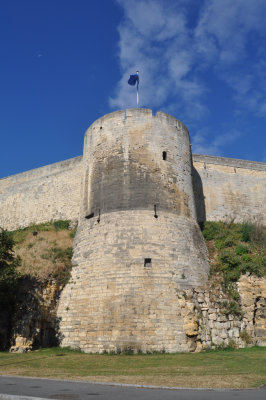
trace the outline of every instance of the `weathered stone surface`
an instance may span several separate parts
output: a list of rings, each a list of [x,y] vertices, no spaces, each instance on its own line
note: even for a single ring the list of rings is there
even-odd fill
[[[265,163],[256,162],[193,154],[193,160],[194,170],[193,174],[195,191],[196,204],[198,219],[200,221],[208,220],[212,221],[227,220],[233,220],[236,222],[250,221],[266,224],[266,192],[265,187],[266,171],[266,167]]]
[[[79,204],[82,170],[82,156],[67,160],[5,178],[0,179],[0,206],[1,210],[0,217],[0,227],[4,228],[8,230],[13,230],[22,227],[26,227],[34,223],[41,223],[53,220],[77,220],[79,212]]]
[[[113,113],[95,122],[86,133],[84,148],[84,167],[80,219],[75,241],[73,261],[75,265],[72,275],[72,282],[63,290],[57,314],[61,319],[60,329],[64,337],[61,345],[74,347],[74,342],[85,351],[90,352],[132,347],[136,351],[166,350],[170,352],[190,350],[194,346],[186,337],[197,335],[193,322],[188,324],[188,336],[184,331],[183,315],[180,308],[178,293],[184,288],[196,287],[207,281],[208,267],[206,247],[196,221],[194,198],[191,175],[191,158],[188,132],[182,123],[163,113],[152,114],[150,110],[128,110],[126,118],[122,112]],[[71,332],[67,328],[68,320],[79,318],[81,326]],[[87,331],[87,343],[81,342],[80,331]],[[187,304],[187,313],[192,313],[193,305],[191,310]],[[162,158],[166,152],[166,161]]]

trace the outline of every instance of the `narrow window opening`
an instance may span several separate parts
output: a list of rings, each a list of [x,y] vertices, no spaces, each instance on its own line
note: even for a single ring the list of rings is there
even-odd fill
[[[86,216],[85,217],[86,219],[90,219],[94,217],[94,213],[92,213]]]
[[[100,223],[100,208],[99,211],[97,222]]]
[[[156,218],[158,218],[157,212],[157,208],[155,204],[154,206],[154,218],[158,219]]]
[[[144,267],[148,267],[151,266],[151,260],[152,262],[151,258],[145,258],[144,261]]]
[[[102,130],[102,126],[101,125],[100,130]]]
[[[168,152],[164,151],[162,153],[163,160],[165,161],[167,158],[167,153]]]

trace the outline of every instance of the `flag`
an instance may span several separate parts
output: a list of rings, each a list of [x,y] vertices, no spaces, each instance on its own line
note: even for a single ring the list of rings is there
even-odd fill
[[[138,74],[133,74],[135,75],[130,75],[130,77],[128,81],[128,84],[134,86],[137,82],[137,86],[139,82],[139,78]]]

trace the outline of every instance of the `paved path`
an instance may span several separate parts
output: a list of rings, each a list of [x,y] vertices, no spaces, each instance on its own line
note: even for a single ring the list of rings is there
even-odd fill
[[[19,396],[20,400],[29,400],[25,396],[44,399],[69,400],[90,400],[94,399],[101,400],[171,400],[238,400],[251,400],[266,400],[266,388],[249,390],[211,390],[171,389],[145,388],[124,385],[122,386],[118,385],[96,384],[86,382],[55,380],[33,378],[24,378],[0,376],[0,399],[13,400],[17,400],[18,398],[13,396]]]

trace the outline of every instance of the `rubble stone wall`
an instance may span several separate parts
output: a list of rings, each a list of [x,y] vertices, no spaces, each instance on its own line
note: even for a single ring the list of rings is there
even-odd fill
[[[179,300],[184,323],[184,329],[189,346],[189,351],[198,351],[205,348],[215,348],[215,347],[232,345],[238,348],[244,347],[248,345],[266,346],[266,279],[257,277],[252,275],[242,275],[237,284],[237,289],[240,296],[239,306],[240,304],[239,313],[234,313],[230,308],[230,301],[219,285],[214,285],[212,280],[201,288],[189,289],[179,293]]]

